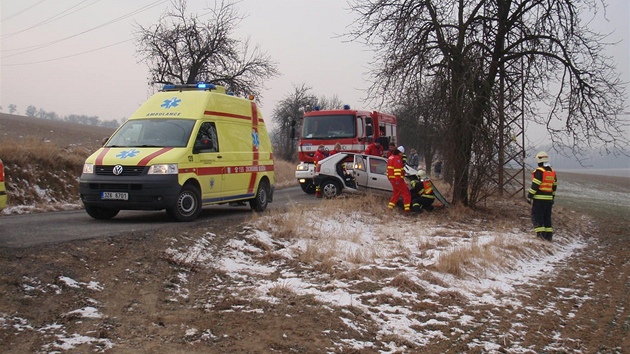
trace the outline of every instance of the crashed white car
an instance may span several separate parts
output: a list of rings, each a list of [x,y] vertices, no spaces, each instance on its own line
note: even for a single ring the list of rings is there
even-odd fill
[[[320,161],[315,172],[314,181],[314,185],[319,185],[323,197],[328,198],[333,198],[339,195],[344,191],[353,192],[375,191],[388,193],[386,195],[391,195],[393,189],[387,175],[387,159],[383,157],[362,154],[346,153],[337,153],[326,158]],[[417,179],[417,170],[405,165],[405,181],[409,184],[411,179]],[[450,204],[439,191],[435,185],[433,185],[433,192],[437,200],[443,205],[448,208]]]
[[[320,161],[315,172],[314,181],[315,185],[319,185],[323,197],[328,198],[332,198],[339,195],[344,191],[351,192],[357,192],[370,190],[391,193],[392,187],[387,176],[387,159],[383,157],[362,154],[348,153],[341,152],[330,156]],[[415,175],[415,171],[406,166],[406,173]]]

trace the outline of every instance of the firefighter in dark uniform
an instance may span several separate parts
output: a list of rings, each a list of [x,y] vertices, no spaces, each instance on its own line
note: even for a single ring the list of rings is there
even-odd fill
[[[557,187],[557,178],[555,172],[549,163],[549,158],[547,152],[541,151],[535,155],[538,163],[538,168],[532,172],[532,183],[528,193],[528,203],[532,204],[532,220],[536,236],[547,241],[552,241],[553,231],[551,218],[552,214],[552,208]]]
[[[419,213],[424,210],[431,211],[434,209],[433,204],[435,200],[435,195],[433,191],[433,187],[432,183],[430,179],[424,170],[419,170],[416,175],[418,179],[413,179],[410,184],[411,184],[411,193],[412,199],[411,206],[411,210]]]

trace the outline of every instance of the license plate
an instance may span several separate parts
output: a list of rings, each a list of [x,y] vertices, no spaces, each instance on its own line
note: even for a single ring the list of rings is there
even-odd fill
[[[101,192],[101,199],[104,200],[128,200],[128,193],[124,192]]]

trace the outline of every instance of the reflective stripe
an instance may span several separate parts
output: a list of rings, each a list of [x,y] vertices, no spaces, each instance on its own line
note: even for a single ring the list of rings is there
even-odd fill
[[[536,200],[549,201],[553,201],[555,195],[555,191],[557,184],[556,174],[553,169],[547,170],[543,167],[539,167],[532,172],[532,183],[531,187],[528,192],[531,197]],[[536,178],[536,174],[539,170],[542,175],[540,179]]]
[[[431,196],[433,192],[433,186],[431,181],[427,180],[428,181],[423,181],[423,184],[424,194],[426,194],[428,198],[430,194]],[[434,199],[434,196],[433,197]]]
[[[544,170],[543,175],[543,179],[541,183],[540,184],[539,191],[546,193],[553,193],[553,187],[555,183],[556,179],[556,175],[554,171],[552,170],[550,171]]]

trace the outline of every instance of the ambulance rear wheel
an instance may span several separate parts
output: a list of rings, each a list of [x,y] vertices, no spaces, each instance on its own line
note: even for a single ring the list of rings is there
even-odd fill
[[[89,206],[85,206],[86,211],[92,218],[100,220],[106,220],[110,219],[114,217],[119,213],[119,209],[108,209],[99,207]]]
[[[254,199],[249,200],[251,210],[258,212],[263,212],[266,208],[269,202],[269,183],[265,180],[261,180],[257,191]]]
[[[328,199],[331,199],[341,194],[341,189],[340,184],[333,180],[329,179],[324,181],[320,184],[320,189],[323,196],[324,197]]]
[[[167,213],[173,220],[185,222],[194,220],[199,216],[202,210],[200,192],[198,188],[192,185],[188,184],[183,186],[179,194],[173,207],[166,209]]]

